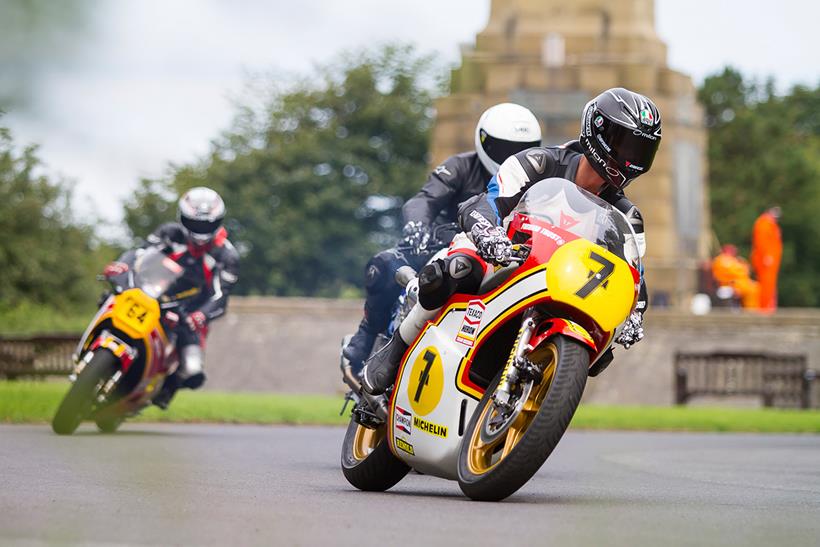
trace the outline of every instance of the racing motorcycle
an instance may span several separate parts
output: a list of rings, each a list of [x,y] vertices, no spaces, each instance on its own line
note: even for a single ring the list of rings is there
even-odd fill
[[[555,178],[541,181],[528,190],[504,223],[514,246],[514,262],[487,275],[477,295],[455,294],[424,328],[402,357],[394,387],[383,396],[372,396],[352,384],[349,396],[355,403],[343,443],[341,461],[344,476],[354,486],[365,491],[385,491],[400,481],[410,470],[457,481],[465,494],[475,500],[501,500],[517,491],[537,472],[562,438],[581,399],[588,375],[596,375],[596,361],[614,341],[636,303],[640,279],[640,262],[634,230],[621,212],[567,180]]]
[[[133,416],[149,404],[160,389],[165,378],[176,369],[178,362],[172,330],[179,321],[179,315],[174,310],[180,302],[165,294],[183,274],[183,268],[156,248],[149,248],[130,252],[123,257],[123,262],[129,265],[127,271],[107,279],[111,283],[112,293],[105,298],[81,339],[74,355],[76,366],[71,378],[73,384],[62,401],[52,421],[52,428],[57,434],[67,435],[73,433],[84,419],[92,419],[103,433],[114,432],[126,417]]]

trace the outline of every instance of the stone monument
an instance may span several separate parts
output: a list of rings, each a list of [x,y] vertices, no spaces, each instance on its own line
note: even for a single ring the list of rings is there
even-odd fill
[[[510,101],[529,107],[541,121],[545,144],[559,144],[578,137],[581,111],[586,102],[607,88],[622,86],[651,97],[662,111],[663,139],[652,169],[627,189],[627,195],[640,207],[646,221],[648,250],[645,264],[652,305],[686,306],[697,285],[698,262],[708,257],[710,237],[706,174],[706,137],[701,106],[696,102],[696,91],[690,77],[666,66],[667,48],[655,32],[653,0],[492,0],[489,22],[476,38],[475,45],[463,47],[461,66],[452,71],[450,95],[437,100],[437,120],[433,135],[431,155],[434,164],[457,152],[473,149],[474,126],[483,110],[496,103]]]

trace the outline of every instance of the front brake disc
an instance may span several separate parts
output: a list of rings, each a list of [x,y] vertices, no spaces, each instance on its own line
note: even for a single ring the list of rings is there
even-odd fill
[[[494,409],[486,413],[480,425],[480,437],[483,443],[488,444],[492,443],[505,433],[518,417],[525,403],[528,399],[533,386],[533,382],[527,382],[523,387],[520,395],[516,400],[511,411],[503,412],[496,405],[493,400],[489,404],[493,405]]]

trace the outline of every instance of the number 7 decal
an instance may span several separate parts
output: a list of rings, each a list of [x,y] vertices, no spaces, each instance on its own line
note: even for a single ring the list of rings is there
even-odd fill
[[[425,367],[422,371],[419,378],[419,383],[415,394],[414,401],[419,403],[422,392],[425,386],[428,386],[430,370],[434,363],[436,355],[428,349],[424,354],[423,358],[426,363]]]
[[[591,294],[597,287],[603,285],[606,289],[606,283],[608,279],[612,274],[615,268],[615,264],[592,250],[589,258],[602,265],[602,268],[597,272],[590,271],[589,279],[575,294],[581,298],[585,298]]]

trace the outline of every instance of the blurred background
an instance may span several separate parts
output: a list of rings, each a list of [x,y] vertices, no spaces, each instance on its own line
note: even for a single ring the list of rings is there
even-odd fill
[[[221,193],[228,205],[228,229],[243,258],[240,281],[227,318],[215,325],[208,356],[211,388],[306,391],[289,380],[287,362],[307,363],[314,391],[340,390],[334,367],[339,337],[356,326],[361,309],[363,266],[372,253],[396,241],[401,225],[399,207],[422,186],[430,167],[452,154],[471,149],[477,116],[490,105],[509,100],[530,107],[542,123],[545,144],[558,144],[577,136],[581,107],[603,89],[620,85],[653,97],[664,116],[664,140],[652,171],[627,191],[644,213],[648,237],[647,273],[651,302],[645,341],[616,362],[605,388],[588,387],[588,396],[599,402],[675,403],[681,350],[756,355],[771,351],[796,352],[815,370],[820,339],[820,243],[820,37],[813,28],[820,6],[796,0],[782,0],[774,11],[763,1],[585,0],[462,0],[400,4],[366,0],[285,2],[193,0],[131,2],[3,0],[0,4],[0,249],[0,336],[82,332],[101,291],[94,279],[105,263],[175,214],[175,199],[184,189],[205,184]],[[782,246],[777,291],[778,313],[744,297],[758,278],[742,258],[751,256],[755,219],[776,205]],[[717,275],[713,260],[727,243],[736,246],[730,276]],[[224,367],[240,341],[248,369]],[[318,325],[328,340],[311,344],[310,335]],[[281,351],[274,362],[268,347],[273,339]]]

